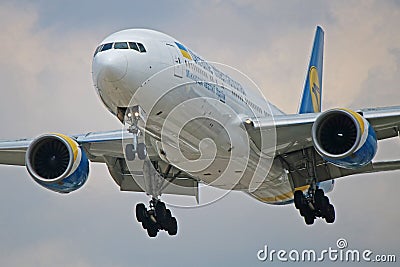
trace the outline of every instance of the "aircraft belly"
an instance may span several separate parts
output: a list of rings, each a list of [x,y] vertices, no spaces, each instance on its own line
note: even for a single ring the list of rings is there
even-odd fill
[[[277,160],[275,160],[266,178],[260,185],[257,189],[249,193],[253,197],[262,202],[270,204],[284,204],[291,203],[293,199],[293,188],[291,183],[287,174],[282,167],[280,162]]]
[[[186,88],[186,94],[174,97],[169,97],[168,104],[164,104],[161,100],[156,107],[156,111],[161,110],[170,116],[156,119],[156,116],[149,116],[147,126],[153,132],[161,133],[161,144],[165,155],[165,159],[175,166],[191,174],[206,183],[225,188],[231,188],[236,184],[225,178],[230,173],[227,169],[228,165],[236,170],[235,166],[239,166],[245,164],[245,155],[241,155],[232,160],[231,153],[232,148],[229,134],[225,129],[224,125],[231,119],[214,105],[210,105],[208,99],[200,99],[196,101],[190,101],[198,96],[195,88]],[[179,105],[179,110],[167,110],[169,106],[175,107]],[[246,148],[236,147],[238,151],[246,151]],[[192,103],[181,104],[188,100]],[[248,144],[243,144],[243,146],[248,146]]]
[[[131,106],[140,105],[146,114],[147,120],[144,127],[153,134],[145,136],[146,143],[151,151],[156,151],[161,159],[207,184],[224,189],[243,190],[251,193],[251,195],[265,202],[274,202],[276,197],[292,190],[287,177],[280,166],[276,164],[270,169],[268,164],[262,164],[268,159],[264,159],[251,149],[246,130],[242,126],[241,120],[237,118],[238,110],[232,111],[213,93],[204,89],[201,85],[189,79],[174,76],[174,68],[168,68],[149,79],[133,92],[129,86],[129,78],[110,84],[101,84],[102,92],[107,100],[106,105],[110,108],[115,108],[119,106]],[[158,141],[154,142],[155,136]],[[126,103],[129,98],[130,102]]]

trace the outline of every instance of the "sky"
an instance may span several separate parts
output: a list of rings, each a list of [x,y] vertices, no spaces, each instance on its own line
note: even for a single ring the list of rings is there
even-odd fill
[[[323,109],[338,107],[354,108],[400,105],[400,1],[257,1],[253,0],[157,1],[0,1],[0,78],[1,82],[0,113],[0,139],[32,137],[49,132],[73,134],[122,128],[120,124],[104,107],[94,89],[91,78],[91,62],[94,49],[109,34],[127,28],[150,28],[169,34],[210,61],[222,62],[241,70],[257,83],[267,98],[287,113],[296,113],[302,89],[315,29],[318,24],[325,29],[325,56],[323,86]],[[359,175],[338,180],[334,190],[329,196],[336,209],[336,222],[331,226],[318,219],[313,226],[306,226],[294,206],[269,206],[239,192],[232,192],[214,204],[194,209],[173,208],[172,212],[178,218],[179,234],[173,238],[163,232],[155,239],[150,239],[134,218],[134,206],[139,202],[148,202],[148,197],[143,194],[120,192],[103,164],[91,164],[90,178],[85,187],[69,195],[58,195],[36,185],[23,167],[0,166],[0,266],[122,266],[244,266],[282,265],[276,262],[261,262],[257,260],[257,251],[267,245],[272,249],[326,249],[334,246],[338,238],[345,238],[352,249],[369,249],[378,254],[395,254],[400,258],[400,241],[398,228],[400,224],[398,172]],[[398,139],[379,142],[377,160],[398,158],[400,147]],[[349,264],[324,262],[326,266],[340,266]]]

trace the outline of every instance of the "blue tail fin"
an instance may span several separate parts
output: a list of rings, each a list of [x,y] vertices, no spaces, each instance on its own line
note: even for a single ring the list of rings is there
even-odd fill
[[[310,113],[321,112],[322,83],[323,63],[324,35],[324,32],[321,27],[317,26],[312,52],[309,65],[306,76],[305,84],[300,105],[299,112],[300,114],[305,113]]]

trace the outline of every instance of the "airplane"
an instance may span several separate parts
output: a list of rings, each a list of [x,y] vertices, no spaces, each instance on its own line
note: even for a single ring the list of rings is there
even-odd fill
[[[137,203],[135,211],[136,218],[150,237],[155,237],[163,229],[170,235],[176,235],[178,230],[177,220],[161,199],[161,195],[168,194],[192,196],[198,201],[199,186],[205,184],[221,189],[242,191],[261,202],[277,205],[293,204],[308,225],[313,224],[316,218],[322,218],[328,223],[335,223],[335,209],[326,194],[333,190],[335,179],[356,174],[400,170],[400,160],[374,162],[378,141],[399,136],[400,116],[400,106],[394,107],[370,108],[354,111],[346,108],[336,108],[325,111],[321,110],[324,37],[323,28],[317,26],[298,114],[286,114],[264,98],[261,94],[216,64],[208,62],[175,38],[154,30],[142,29],[128,29],[111,34],[102,41],[95,50],[92,65],[92,75],[94,86],[103,104],[121,123],[122,129],[112,131],[70,135],[55,133],[47,133],[35,138],[0,141],[0,164],[25,166],[30,176],[41,186],[52,191],[63,194],[70,193],[83,187],[89,176],[89,161],[105,163],[111,176],[122,191],[141,192],[146,193],[150,199],[148,208],[144,203]]]

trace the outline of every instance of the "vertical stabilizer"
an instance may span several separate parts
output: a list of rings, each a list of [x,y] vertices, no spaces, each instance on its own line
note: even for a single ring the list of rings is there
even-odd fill
[[[310,113],[321,112],[322,83],[323,63],[324,36],[324,32],[320,26],[317,26],[316,32],[309,65],[306,76],[304,88],[302,96],[298,113]]]

